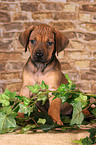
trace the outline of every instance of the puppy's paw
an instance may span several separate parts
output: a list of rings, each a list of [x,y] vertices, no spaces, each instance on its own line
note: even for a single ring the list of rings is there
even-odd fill
[[[63,123],[60,118],[60,114],[57,112],[52,112],[54,111],[49,108],[48,113],[48,115],[52,118],[53,122],[58,124],[59,125],[63,125]]]
[[[60,120],[58,120],[57,123],[59,125],[63,125],[63,122]]]
[[[60,120],[55,121],[57,120],[53,120],[53,122],[58,124],[59,125],[63,125],[63,122]]]

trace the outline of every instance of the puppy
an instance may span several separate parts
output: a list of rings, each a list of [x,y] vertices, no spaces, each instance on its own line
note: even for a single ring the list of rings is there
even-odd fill
[[[20,95],[27,96],[25,97],[30,97],[30,92],[27,86],[32,85],[36,84],[34,83],[41,84],[42,80],[44,81],[46,85],[49,85],[49,89],[54,90],[55,90],[62,84],[67,84],[68,82],[64,75],[61,71],[61,67],[59,62],[55,54],[61,52],[67,46],[69,42],[68,38],[63,35],[62,33],[50,26],[45,24],[39,24],[31,26],[29,29],[28,29],[24,31],[24,32],[20,34],[19,39],[20,43],[22,44],[25,49],[25,53],[29,48],[30,54],[31,54],[24,68],[22,76],[23,76],[22,86],[20,91]],[[52,100],[54,96],[49,99],[50,106],[48,111],[48,115],[52,118],[54,122],[60,125],[64,125],[63,124],[60,118],[60,111],[63,107],[64,112],[70,113],[72,110],[71,108],[70,110],[70,105],[67,103],[66,103],[62,106],[60,98],[55,98],[57,99]]]

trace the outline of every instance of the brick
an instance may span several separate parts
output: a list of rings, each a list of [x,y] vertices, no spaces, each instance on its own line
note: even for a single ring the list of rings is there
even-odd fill
[[[4,52],[0,53],[0,60],[18,60],[16,59],[20,60],[22,58],[22,54],[20,53],[16,53],[12,52],[8,53],[2,53]]]
[[[58,2],[59,3],[53,2],[49,3],[47,2],[43,4],[45,4],[45,9],[48,10],[53,10],[58,11],[63,10],[64,6],[63,4]]]
[[[93,55],[94,58],[96,58],[96,52],[94,52]]]
[[[27,29],[31,26],[39,23],[40,22],[26,22],[23,24],[23,28],[26,29]]]
[[[56,20],[61,20],[59,19],[64,20],[76,20],[77,18],[76,13],[63,12],[59,13],[60,12],[56,13],[53,13],[53,19]]]
[[[79,15],[79,21],[90,22],[91,20],[91,14],[81,13]]]
[[[96,50],[96,42],[91,42],[93,43],[90,42],[86,44],[85,49],[87,49],[87,50],[95,52]]]
[[[15,2],[15,0],[1,0],[4,1],[11,2]]]
[[[7,89],[13,92],[18,91],[20,91],[21,86],[21,82],[17,82],[19,83],[15,83],[7,84],[6,87]]]
[[[71,69],[71,65],[69,63],[65,62],[61,62],[61,69],[64,70],[70,70]]]
[[[8,41],[0,41],[0,51],[7,51],[11,49],[12,41],[10,40]]]
[[[96,70],[91,70],[83,72],[82,71],[81,79],[84,80],[96,80]]]
[[[13,11],[17,11],[18,9],[18,4],[14,3],[9,3],[11,4],[7,3],[1,3],[0,6],[0,10]]]
[[[27,13],[14,13],[12,16],[12,20],[15,21],[23,21],[21,20],[25,21],[23,20],[28,20],[27,15]]]
[[[61,59],[59,58],[64,58],[64,51],[62,51],[58,53],[58,58]]]
[[[73,2],[78,3],[82,3],[85,2],[83,3],[88,2],[92,2],[92,0],[67,0],[67,2]],[[93,0],[93,1],[94,1],[95,0]]]
[[[83,23],[79,25],[80,27],[81,28],[82,28],[88,31],[92,32],[96,31],[96,24],[94,23]]]
[[[9,4],[7,3],[0,3],[0,10],[9,10]]]
[[[0,62],[0,72],[5,70],[5,62]]]
[[[76,4],[71,4],[70,2],[69,4],[65,4],[64,7],[64,11],[67,12],[76,12],[77,7]]]
[[[78,69],[85,69],[90,67],[90,61],[86,60],[82,61],[81,60],[79,61],[75,61],[75,65],[77,68]]]
[[[38,10],[43,11],[45,11],[45,4],[43,3],[39,3],[38,6]]]
[[[10,17],[9,13],[5,12],[0,12],[0,22],[10,22]]]
[[[91,69],[96,69],[96,60],[92,60],[91,63]]]
[[[73,72],[75,71],[68,73],[68,75],[73,82],[76,82],[79,78],[78,72]]]
[[[19,8],[17,3],[9,3],[9,10],[12,11],[16,11],[14,12],[19,11]]]
[[[76,87],[82,91],[88,93],[86,92],[91,92],[91,86],[90,82],[79,82],[81,83],[76,83]]]
[[[5,65],[5,70],[8,71],[22,71],[25,64],[25,62],[7,62]]]
[[[49,24],[59,30],[70,30],[68,31],[73,30],[74,30],[75,27],[73,23],[71,22],[50,22]]]
[[[1,24],[0,26],[0,39],[2,39],[3,35],[3,29]]]
[[[87,41],[89,41],[96,40],[96,34],[89,33],[77,32],[77,37],[81,39],[83,39]]]
[[[96,21],[96,15],[93,15],[93,21]]]
[[[16,38],[16,33],[14,32],[10,32],[6,33],[3,33],[3,37],[9,39],[10,38],[14,38],[12,39]]]
[[[89,5],[82,5],[80,8],[80,10],[91,12],[96,12],[96,4],[91,4]]]
[[[49,2],[49,1],[52,2],[66,2],[66,0],[45,0]]]
[[[73,39],[71,38],[75,39],[76,37],[76,32],[72,32],[70,31],[68,32],[64,32],[63,34],[69,38],[67,39]]]
[[[32,12],[36,12],[38,9],[38,4],[40,3],[32,2],[28,2],[26,3],[22,3],[20,4],[22,12],[23,11],[27,11],[28,13],[28,11]]]
[[[84,40],[90,41],[91,40],[96,40],[96,34],[87,33],[85,34],[84,35]]]
[[[68,46],[69,46],[69,48],[76,50],[83,50],[84,48],[84,43],[81,42],[77,40],[70,40],[70,42]]]
[[[13,22],[12,23],[4,24],[5,30],[8,31],[17,31],[20,30],[18,31],[22,30],[22,24],[18,22],[19,23]]]
[[[22,47],[23,48],[22,51],[24,48],[19,41],[19,36],[17,37],[18,39],[16,41],[16,39],[12,41],[13,47],[16,49]]]
[[[90,59],[91,55],[91,53],[86,51],[82,52],[84,51],[66,51],[65,49],[65,53],[64,57],[68,57],[66,58],[73,60],[71,59],[76,60],[81,60]]]
[[[96,94],[96,84],[95,82],[92,86],[92,92]]]
[[[0,73],[0,80],[8,80],[17,79],[21,79],[21,77],[20,73],[16,72],[17,73]]]
[[[52,13],[48,13],[42,12],[44,13],[40,12],[38,13],[32,13],[32,18],[35,20],[39,20],[50,19],[54,18],[52,16]]]

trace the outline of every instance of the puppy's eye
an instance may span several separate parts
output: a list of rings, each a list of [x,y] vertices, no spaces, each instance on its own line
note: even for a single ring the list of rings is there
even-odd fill
[[[49,41],[48,41],[47,44],[49,46],[50,46],[54,43]]]
[[[31,43],[34,44],[36,43],[36,40],[30,40]]]

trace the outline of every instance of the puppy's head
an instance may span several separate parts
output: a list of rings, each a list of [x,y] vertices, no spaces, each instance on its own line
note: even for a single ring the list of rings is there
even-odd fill
[[[20,43],[22,44],[25,49],[25,53],[27,50],[27,48],[29,48],[31,55],[31,57],[32,61],[37,62],[46,63],[50,61],[52,57],[55,53],[56,51],[57,53],[61,51],[68,45],[69,41],[62,33],[48,25],[44,24],[38,24],[40,25],[36,25],[32,26],[28,29],[27,30],[20,34],[19,39]]]

